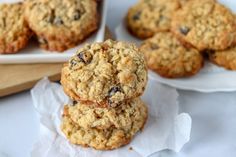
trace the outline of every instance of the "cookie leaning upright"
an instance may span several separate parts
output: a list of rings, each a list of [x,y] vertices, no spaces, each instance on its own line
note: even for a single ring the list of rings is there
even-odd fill
[[[87,37],[98,28],[98,21],[97,2],[94,0],[34,0],[25,0],[25,18],[28,22],[30,27],[36,34],[41,47],[48,50],[55,51],[63,51],[77,45]]]
[[[6,54],[15,53],[24,48],[27,44],[32,34],[32,33],[24,19],[23,14],[23,7],[22,3],[16,3],[14,4],[0,4],[0,54]]]
[[[130,32],[134,35],[140,38],[144,39],[150,37],[151,37],[157,32],[167,31],[170,30],[171,20],[172,15],[173,15],[180,6],[179,0],[140,0],[137,4],[130,8],[127,14],[126,20],[127,26]]]
[[[201,51],[206,49],[217,50],[223,50],[231,46],[236,40],[236,30],[235,17],[231,11],[224,6],[218,3],[214,0],[191,0],[184,6],[174,14],[172,24],[172,32],[184,43],[188,45],[192,45]]]
[[[64,112],[63,114],[61,128],[63,132],[69,140],[70,142],[84,146],[89,146],[101,150],[109,150],[114,149],[120,147],[129,143],[138,131],[142,130],[147,119],[147,108],[140,98],[136,98],[128,102],[124,102],[119,106],[115,108],[98,108],[96,105],[92,104],[89,105],[81,102],[74,105],[66,105],[64,108]]]
[[[198,50],[194,48],[187,48],[182,45],[175,37],[172,33],[168,32],[162,32],[158,33],[153,37],[143,42],[140,49],[144,53],[146,61],[147,61],[148,67],[160,75],[164,77],[171,78],[185,77],[194,75],[200,71],[200,70],[203,66],[204,61],[202,56]]]
[[[147,69],[143,55],[135,45],[116,41],[108,40],[102,43],[96,43],[86,46],[78,51],[76,55],[70,59],[69,63],[64,66],[62,70],[62,77],[61,82],[63,86],[65,93],[70,96],[73,100],[77,100],[93,102],[98,103],[99,106],[111,106],[116,105],[123,101],[137,97],[141,95],[144,91],[147,81]]]

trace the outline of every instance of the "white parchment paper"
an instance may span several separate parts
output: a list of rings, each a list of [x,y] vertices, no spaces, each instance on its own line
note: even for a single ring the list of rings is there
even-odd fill
[[[173,88],[162,85],[155,82],[149,81],[145,92],[142,98],[144,102],[148,105],[149,113],[148,120],[143,131],[137,135],[129,145],[112,151],[97,151],[90,148],[85,148],[70,144],[65,138],[60,130],[60,122],[63,105],[69,101],[68,97],[64,93],[61,86],[56,83],[52,83],[46,78],[44,78],[36,84],[36,85],[31,91],[31,93],[34,105],[39,114],[41,127],[39,140],[35,143],[30,156],[37,157],[122,157],[146,157],[154,153],[164,149],[170,149],[178,152],[182,148],[184,144],[188,142],[190,138],[191,126],[191,117],[185,113],[178,114],[178,92]],[[131,146],[134,150],[128,150]]]

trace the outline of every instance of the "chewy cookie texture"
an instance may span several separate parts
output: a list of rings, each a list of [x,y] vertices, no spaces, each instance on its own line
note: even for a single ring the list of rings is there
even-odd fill
[[[0,54],[6,54],[15,53],[24,48],[27,44],[32,34],[32,33],[24,19],[23,14],[24,10],[23,9],[23,4],[21,3],[16,3],[14,4],[0,4]]]
[[[101,106],[115,106],[121,102],[130,99],[140,96],[144,91],[147,81],[147,68],[145,62],[144,56],[135,45],[116,41],[108,40],[102,43],[96,43],[89,45],[87,45],[81,49],[79,49],[76,55],[70,59],[69,63],[64,66],[62,70],[62,77],[61,82],[63,86],[65,93],[69,95],[73,100],[94,102]]]
[[[203,66],[203,59],[202,55],[197,49],[193,48],[187,48],[182,45],[175,37],[172,33],[168,32],[160,32],[162,33],[158,33],[153,37],[151,38],[146,40],[141,46],[141,50],[144,54],[149,68],[153,70],[159,74],[164,77],[173,78],[184,77],[191,76],[197,73]]]
[[[71,143],[81,145],[87,147],[92,147],[96,149],[103,150],[109,150],[117,148],[122,146],[128,144],[138,131],[139,131],[143,128],[147,118],[147,109],[143,102],[138,98],[125,102],[119,106],[115,108],[100,108],[93,104],[78,103],[72,106],[68,105],[64,106],[63,120],[61,126],[62,130]]]
[[[34,0],[25,0],[25,18],[29,24],[30,27],[36,34],[41,47],[48,50],[53,51],[63,51],[77,45],[87,37],[98,28],[98,23],[97,2],[94,0]]]

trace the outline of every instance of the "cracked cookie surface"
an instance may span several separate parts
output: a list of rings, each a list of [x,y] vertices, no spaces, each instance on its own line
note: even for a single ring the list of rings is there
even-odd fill
[[[137,47],[133,44],[108,40],[102,43],[96,43],[89,45],[84,46],[82,49],[79,49],[76,55],[70,59],[69,64],[65,65],[62,70],[62,75],[61,82],[63,86],[65,93],[71,97],[74,100],[88,101],[97,103],[102,106],[116,106],[121,102],[125,100],[134,98],[140,96],[144,91],[145,87],[147,83],[147,68],[145,62],[144,56]]]
[[[98,21],[97,2],[94,0],[33,0],[26,0],[25,3],[26,8],[25,11],[25,17],[28,22],[31,29],[37,34],[39,43],[42,48],[47,49],[53,51],[63,51],[69,48],[76,46],[98,28]]]
[[[193,0],[189,2],[174,14],[172,24],[172,31],[183,43],[187,45],[191,45],[195,47],[201,51],[206,49],[217,50],[223,50],[231,46],[235,42],[236,38],[236,32],[235,17],[231,11],[222,5],[218,3],[214,0]]]
[[[62,130],[71,143],[93,148],[101,150],[107,150],[114,149],[120,147],[129,143],[138,131],[142,130],[145,124],[147,117],[147,109],[145,105],[139,97],[128,102],[123,105],[116,108],[99,108],[94,105],[89,105],[81,103],[78,103],[72,106],[68,105],[64,107],[63,120],[61,126]]]
[[[187,48],[182,45],[170,32],[161,32],[159,33],[158,33],[153,37],[143,42],[141,46],[141,50],[144,54],[149,68],[156,72],[163,77],[172,78],[184,77],[191,76],[199,72],[199,71],[203,66],[203,58],[199,51],[197,49],[193,48]]]
[[[0,54],[6,54],[15,53],[24,48],[27,44],[32,34],[32,33],[23,17],[23,7],[22,3],[15,3],[11,4],[0,4]]]
[[[208,53],[210,61],[211,61],[216,64],[220,66],[230,70],[235,70],[236,72],[236,47],[234,47],[227,49],[227,50],[211,52]]]
[[[136,36],[143,39],[150,37],[151,37],[157,32],[170,30],[171,18],[173,14],[180,6],[179,1],[177,0],[140,0],[138,3],[129,9],[128,13],[126,18],[127,26],[130,32]]]

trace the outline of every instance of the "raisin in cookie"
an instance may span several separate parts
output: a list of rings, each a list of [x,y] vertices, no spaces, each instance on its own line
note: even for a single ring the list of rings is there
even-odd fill
[[[148,67],[156,72],[160,75],[164,77],[171,78],[184,77],[191,76],[197,73],[202,68],[203,64],[203,58],[199,51],[194,48],[187,48],[182,45],[170,32],[162,32],[158,33],[153,37],[145,41],[144,42],[141,46],[141,50],[145,55],[145,57],[147,61]]]
[[[68,105],[64,107],[63,120],[61,126],[62,130],[71,143],[86,146],[92,147],[96,149],[103,150],[108,150],[117,148],[122,146],[128,144],[138,131],[139,131],[143,128],[147,118],[147,108],[141,100],[140,98],[137,98],[128,102],[123,105],[116,108],[97,108],[96,105],[89,105],[81,103],[78,103],[73,106],[68,106]]]
[[[0,54],[6,54],[15,53],[24,48],[27,44],[32,34],[27,24],[24,19],[23,14],[23,5],[20,3],[15,3],[13,4],[0,4]]]
[[[31,29],[37,34],[39,43],[42,48],[53,51],[63,51],[70,48],[75,46],[87,37],[98,28],[98,21],[97,2],[94,0],[26,0],[25,5],[26,6],[25,13],[25,17],[28,22]]]
[[[226,50],[220,51],[210,52],[208,53],[210,61],[211,61],[216,64],[230,70],[236,70],[236,47],[232,47],[232,48]]]
[[[157,32],[170,30],[171,18],[174,12],[180,7],[179,2],[178,0],[140,0],[137,4],[129,9],[126,19],[127,21],[127,26],[131,33],[136,36],[143,39],[150,37],[151,37]]]
[[[108,40],[102,43],[96,43],[89,45],[87,45],[81,49],[79,49],[76,55],[70,59],[69,64],[65,65],[62,70],[62,75],[61,82],[63,86],[65,93],[70,96],[74,100],[89,101],[97,103],[102,106],[115,106],[121,102],[125,100],[137,97],[141,95],[144,91],[147,81],[147,68],[145,62],[144,56],[135,45],[116,41]]]
[[[236,38],[236,31],[235,18],[232,12],[228,9],[214,0],[193,0],[188,2],[184,7],[175,13],[173,18],[172,25],[172,31],[181,41],[187,45],[191,45],[195,47],[201,51],[206,49],[217,50],[223,50],[231,46],[235,42]]]

